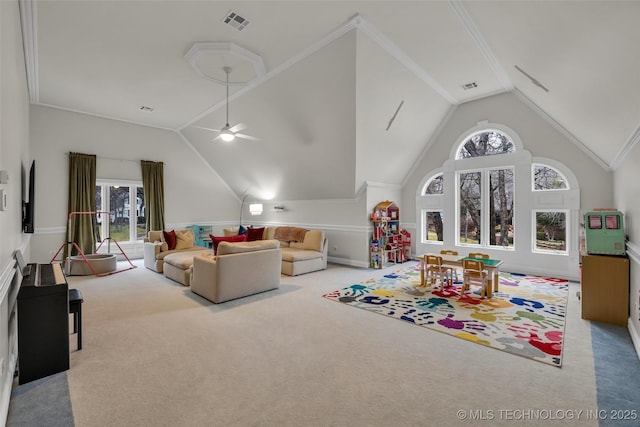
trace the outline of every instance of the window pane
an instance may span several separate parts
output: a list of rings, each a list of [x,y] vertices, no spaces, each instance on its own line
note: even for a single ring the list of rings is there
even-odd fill
[[[425,190],[424,194],[443,194],[443,176],[444,175],[440,174],[431,179]]]
[[[460,243],[469,244],[480,244],[481,204],[481,172],[459,173],[460,184],[459,199],[459,239]]]
[[[566,212],[550,211],[548,212],[535,212],[536,220],[536,229],[535,250],[546,251],[561,251],[566,252]]]
[[[109,237],[118,242],[129,241],[130,237],[129,223],[130,215],[130,206],[129,197],[130,191],[129,187],[115,186],[109,186],[110,204],[110,220],[111,220]]]
[[[489,244],[494,246],[509,247],[513,247],[513,211],[514,189],[513,169],[489,170],[489,189],[491,193],[490,215]]]
[[[142,187],[137,187],[136,208],[136,215],[137,219],[136,228],[136,232],[137,240],[141,240],[144,238],[145,234],[146,223],[145,218],[145,210],[144,193]]]
[[[443,241],[443,227],[442,212],[438,211],[430,211],[425,213],[425,221],[426,227],[424,235],[426,241]]]
[[[544,190],[563,189],[567,189],[568,187],[565,179],[560,172],[553,168],[542,165],[534,165],[533,172],[534,176],[533,177],[534,190]]]
[[[485,156],[509,153],[514,151],[514,145],[511,139],[503,133],[491,130],[487,130],[473,135],[463,143],[458,152],[457,158],[460,159]]]

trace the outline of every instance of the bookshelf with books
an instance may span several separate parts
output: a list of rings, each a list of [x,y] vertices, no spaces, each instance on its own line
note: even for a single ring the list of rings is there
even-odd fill
[[[370,267],[378,269],[383,268],[389,263],[400,263],[410,259],[410,251],[411,239],[410,234],[405,230],[401,230],[400,223],[399,209],[392,201],[385,201],[376,205],[370,219],[373,225],[372,237],[370,241]]]

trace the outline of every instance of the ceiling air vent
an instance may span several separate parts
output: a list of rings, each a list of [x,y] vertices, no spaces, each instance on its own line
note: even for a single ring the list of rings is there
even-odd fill
[[[478,87],[478,86],[477,82],[473,82],[469,83],[462,85],[462,87],[464,90],[468,90],[473,89]]]
[[[243,31],[250,23],[250,21],[237,14],[236,12],[230,11],[223,20],[223,22],[231,26],[239,31]]]

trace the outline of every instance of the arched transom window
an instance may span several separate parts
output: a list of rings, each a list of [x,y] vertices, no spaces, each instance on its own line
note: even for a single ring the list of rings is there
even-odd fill
[[[579,191],[576,178],[565,166],[551,159],[535,158],[524,148],[517,134],[503,125],[478,123],[478,125],[459,138],[452,148],[450,159],[446,161],[441,169],[431,171],[423,180],[418,189],[417,205],[420,222],[420,243],[462,247],[473,247],[511,251],[521,250],[531,253],[568,254],[572,232],[577,234],[577,225],[571,223],[579,208]]]

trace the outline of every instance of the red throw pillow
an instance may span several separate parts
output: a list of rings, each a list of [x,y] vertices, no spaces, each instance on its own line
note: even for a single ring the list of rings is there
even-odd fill
[[[246,241],[247,236],[246,233],[241,235],[231,236],[217,237],[213,235],[209,235],[213,243],[213,248],[214,254],[217,254],[217,250],[219,243],[223,241],[230,242],[242,242]]]
[[[247,241],[251,241],[262,240],[263,238],[264,231],[264,227],[259,228],[255,228],[251,227],[247,229]]]
[[[170,231],[163,231],[164,238],[167,243],[169,251],[175,249],[177,241],[177,237],[174,229]]]

